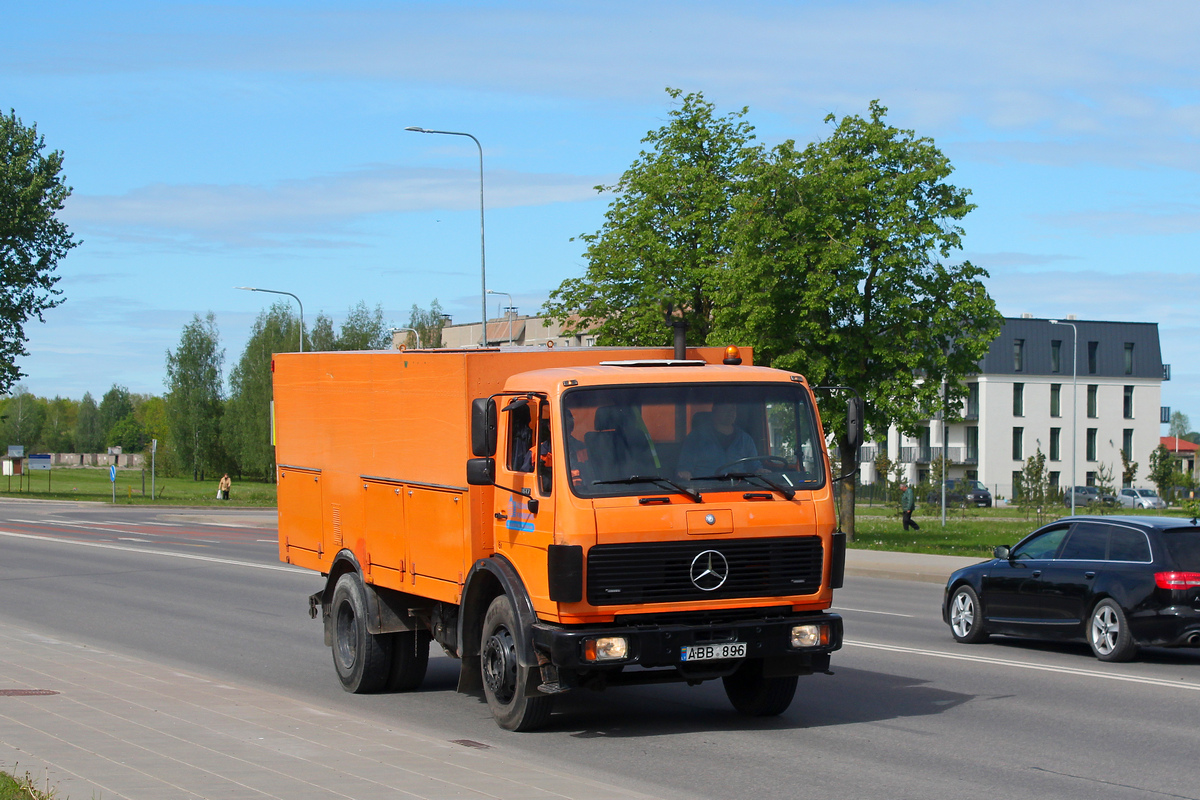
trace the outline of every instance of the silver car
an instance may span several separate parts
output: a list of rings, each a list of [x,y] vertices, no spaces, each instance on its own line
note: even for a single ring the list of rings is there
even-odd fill
[[[1122,507],[1138,509],[1166,509],[1169,505],[1159,497],[1154,489],[1137,489],[1128,487],[1120,490],[1118,500]]]

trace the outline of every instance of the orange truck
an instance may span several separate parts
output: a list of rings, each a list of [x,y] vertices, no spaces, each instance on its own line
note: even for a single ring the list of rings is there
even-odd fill
[[[547,721],[557,693],[638,683],[721,680],[733,707],[746,715],[779,715],[791,704],[799,676],[826,671],[843,638],[841,617],[827,612],[842,578],[846,540],[836,529],[834,482],[813,391],[801,375],[751,365],[748,349],[672,348],[529,348],[276,354],[273,364],[280,559],[325,575],[324,589],[310,597],[310,614],[321,617],[339,680],[348,692],[411,691],[424,680],[431,640],[461,662],[459,691],[483,693],[499,726],[528,731]],[[847,414],[850,441],[862,441],[854,399]]]

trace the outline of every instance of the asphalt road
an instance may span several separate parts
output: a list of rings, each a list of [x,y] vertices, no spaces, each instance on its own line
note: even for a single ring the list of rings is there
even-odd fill
[[[836,610],[845,616],[847,645],[834,656],[833,674],[803,678],[792,709],[776,720],[747,720],[732,712],[719,683],[625,688],[563,696],[548,730],[530,734],[511,734],[495,727],[482,700],[454,693],[458,662],[437,656],[422,689],[408,694],[353,696],[340,691],[319,624],[306,615],[306,597],[321,586],[321,578],[277,563],[273,528],[244,525],[270,522],[270,515],[229,512],[224,519],[136,507],[0,502],[0,611],[14,624],[361,714],[386,726],[406,725],[428,735],[481,742],[523,757],[551,760],[589,777],[671,798],[909,797],[914,798],[1200,798],[1200,738],[1195,721],[1200,707],[1200,651],[1148,650],[1134,663],[1110,665],[1094,661],[1085,645],[1043,644],[999,640],[976,646],[955,645],[938,614],[942,588],[928,583],[852,578],[836,596]]]

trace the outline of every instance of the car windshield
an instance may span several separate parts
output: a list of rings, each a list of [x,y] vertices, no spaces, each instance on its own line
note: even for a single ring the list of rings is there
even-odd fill
[[[964,484],[966,488],[976,490],[984,490],[986,489],[985,485],[981,482],[977,480],[965,480]]]
[[[1157,496],[1155,490],[1143,489],[1137,490],[1137,494],[1142,497],[1152,498]]]
[[[1200,528],[1178,528],[1165,531],[1163,538],[1176,568],[1182,571],[1200,571]]]
[[[826,468],[815,416],[806,390],[796,383],[759,383],[751,384],[675,384],[667,386],[625,386],[573,389],[563,396],[564,429],[572,490],[583,497],[694,492],[730,490],[756,490],[791,496],[795,491],[820,488],[825,484]]]

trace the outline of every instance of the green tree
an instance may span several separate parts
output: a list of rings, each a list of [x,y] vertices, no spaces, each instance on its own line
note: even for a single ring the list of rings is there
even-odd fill
[[[78,403],[68,398],[57,396],[46,404],[46,413],[42,433],[43,446],[48,453],[66,453],[75,452],[74,429],[78,411]]]
[[[600,231],[579,237],[586,243],[587,270],[584,277],[566,280],[551,293],[543,311],[573,330],[597,329],[599,344],[664,345],[673,339],[667,320],[678,317],[687,323],[690,343],[705,343],[711,328],[723,274],[729,267],[731,247],[728,225],[746,168],[758,158],[751,126],[743,120],[747,109],[720,117],[700,93],[686,94],[670,88],[667,93],[681,105],[669,112],[670,122],[642,139],[645,148],[615,186],[596,186],[597,191],[615,193]]]
[[[1175,469],[1170,452],[1161,444],[1150,454],[1148,479],[1156,486],[1159,496],[1166,500],[1169,496],[1169,490],[1174,486],[1172,479]]]
[[[1047,511],[1058,499],[1057,494],[1050,485],[1046,467],[1046,458],[1039,446],[1034,454],[1027,458],[1017,487],[1017,505],[1025,511],[1027,520],[1031,512],[1035,513],[1037,525],[1041,525]]]
[[[382,350],[391,348],[391,327],[385,320],[381,304],[370,310],[364,302],[360,302],[349,309],[346,319],[341,326],[336,344],[336,350]]]
[[[1113,468],[1109,464],[1100,463],[1096,471],[1095,485],[1101,496],[1116,497],[1117,491]],[[1090,510],[1094,512],[1105,513],[1109,513],[1115,508],[1102,502],[1096,508]]]
[[[296,351],[298,324],[287,303],[277,303],[259,315],[252,327],[249,339],[241,357],[230,373],[230,396],[222,423],[222,435],[227,451],[235,460],[240,472],[273,480],[275,473],[274,449],[271,445],[270,428],[270,408],[272,393],[271,359],[275,353]]]
[[[319,313],[307,338],[312,351],[323,352],[337,350],[337,336],[331,318],[323,313]]]
[[[444,311],[435,297],[428,310],[422,309],[414,303],[411,309],[407,326],[419,333],[421,346],[425,348],[440,348],[442,344],[442,331],[446,323]],[[416,346],[416,340],[410,332],[406,341],[409,346]]]
[[[799,151],[791,140],[775,147],[734,201],[737,269],[730,274],[728,301],[717,313],[716,340],[751,342],[756,348],[756,360],[805,374],[812,384],[852,386],[865,396],[867,430],[877,434],[894,424],[910,436],[944,401],[952,419],[967,393],[962,378],[973,373],[999,331],[1001,319],[982,281],[988,273],[966,261],[956,264],[949,259],[962,245],[961,219],[975,207],[967,201],[970,192],[946,182],[953,168],[932,140],[885,124],[886,107],[872,101],[868,118],[843,117],[828,137]],[[848,478],[842,485],[841,529],[853,538],[854,482]],[[844,414],[841,404],[822,404],[827,429],[838,430]],[[838,439],[843,463],[853,456],[845,440]]]
[[[105,441],[109,447],[120,447],[123,453],[134,453],[142,451],[146,445],[145,431],[134,415],[130,414],[117,422],[110,428]]]
[[[1175,411],[1170,415],[1168,436],[1174,437],[1182,439],[1188,434],[1190,426],[1190,421],[1187,415],[1179,411]]]
[[[112,429],[126,419],[132,417],[134,410],[134,405],[129,390],[125,387],[114,384],[102,398],[98,409],[100,430],[106,446],[116,446],[110,441]]]
[[[1130,461],[1129,456],[1123,448],[1119,451],[1122,463],[1122,487],[1131,487],[1135,481],[1139,465],[1138,462]]]
[[[44,321],[43,312],[61,304],[61,290],[54,288],[60,278],[55,273],[58,262],[78,243],[57,215],[71,191],[61,177],[62,151],[45,152],[44,138],[37,133],[36,125],[26,127],[11,109],[8,115],[0,114],[0,393],[6,393],[23,374],[16,364],[16,359],[27,354],[25,324],[32,316]]]
[[[3,418],[3,423],[6,445],[19,445],[25,447],[26,454],[32,453],[40,438],[44,420],[44,406],[22,385],[18,384],[11,397],[4,401],[0,414]]]
[[[178,349],[166,353],[167,380],[166,410],[173,459],[181,471],[192,473],[194,480],[202,480],[206,471],[217,469],[223,459],[219,441],[220,422],[222,410],[222,366],[225,352],[219,348],[219,336],[214,315],[210,311],[203,320],[198,314],[184,327]]]
[[[104,451],[104,433],[101,428],[98,408],[90,393],[85,393],[79,405],[74,431],[74,436],[76,451],[80,453],[97,453]]]

